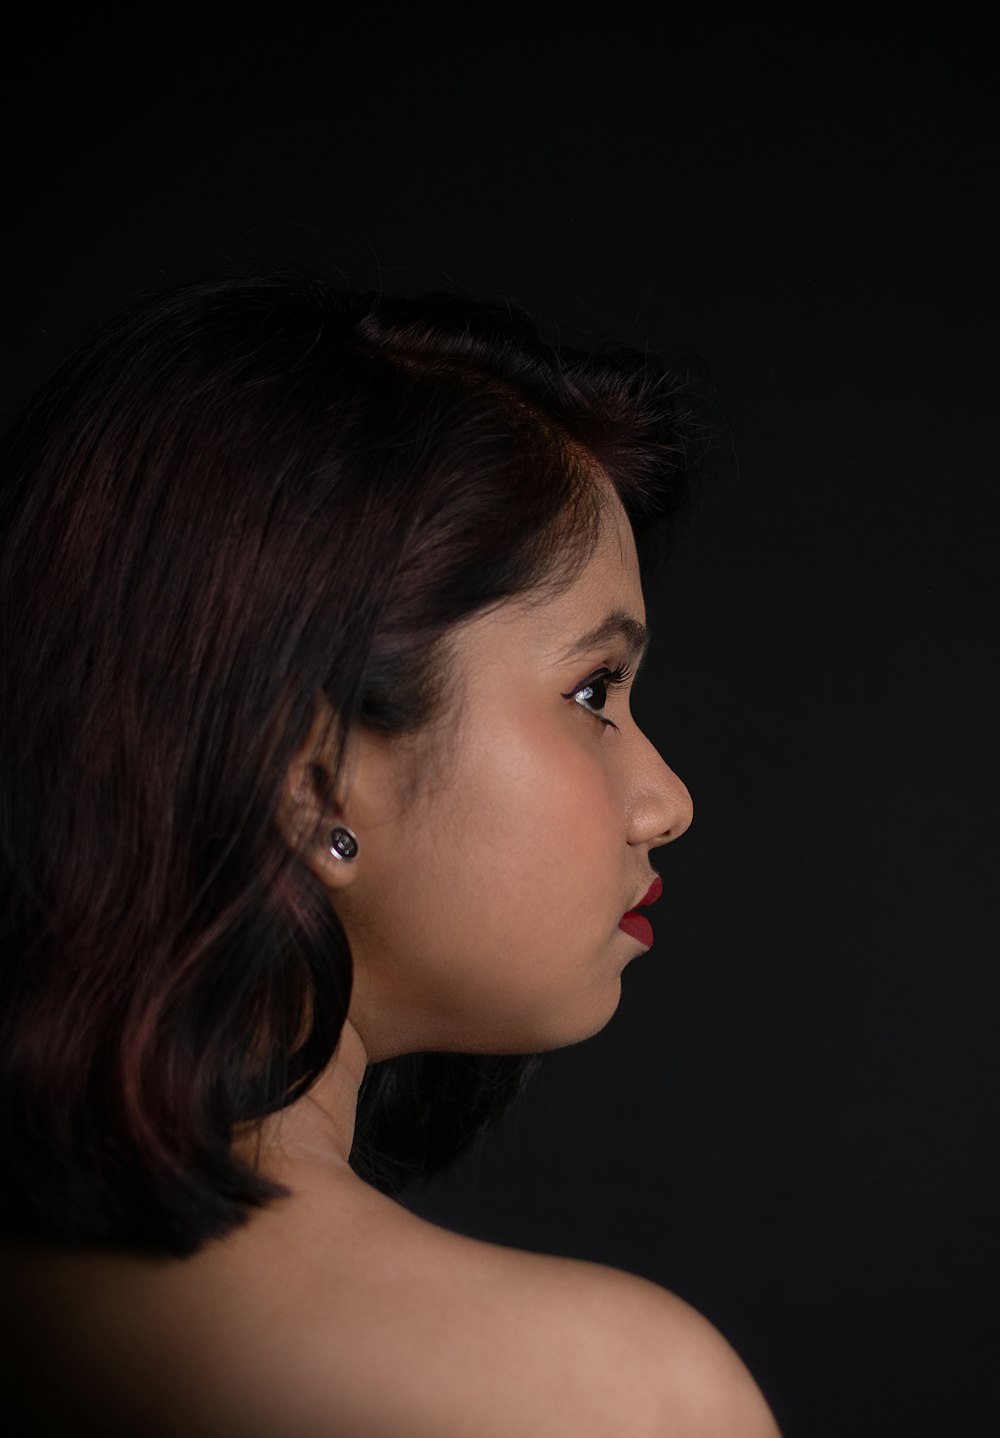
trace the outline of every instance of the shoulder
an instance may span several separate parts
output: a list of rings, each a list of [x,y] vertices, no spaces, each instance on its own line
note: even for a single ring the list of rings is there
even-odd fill
[[[600,1264],[520,1254],[511,1274],[516,1287],[526,1289],[525,1305],[532,1316],[529,1359],[542,1371],[555,1355],[566,1354],[567,1377],[576,1386],[582,1408],[576,1431],[580,1434],[627,1433],[638,1438],[699,1438],[707,1434],[739,1438],[778,1438],[777,1426],[756,1384],[738,1355],[713,1325],[680,1298],[652,1282]],[[584,1423],[584,1411],[590,1414],[590,1427]],[[558,1422],[552,1432],[562,1434]]]
[[[617,1409],[621,1431],[657,1438],[694,1438],[710,1434],[738,1438],[778,1438],[778,1429],[757,1385],[740,1358],[716,1328],[685,1301],[656,1284],[628,1273],[593,1263],[561,1260],[559,1274],[539,1281],[555,1287],[559,1299],[553,1306],[556,1325],[576,1347],[580,1381],[595,1383]]]
[[[370,1438],[374,1434],[427,1438],[612,1438],[776,1438],[777,1429],[750,1375],[721,1335],[685,1303],[653,1283],[598,1264],[539,1255],[467,1238],[434,1226],[367,1188],[349,1186],[326,1192],[321,1184],[260,1215],[242,1230],[190,1260],[161,1267],[114,1260],[56,1260],[32,1270],[45,1365],[68,1383],[82,1362],[80,1401],[105,1415],[108,1403],[123,1417],[102,1431],[135,1432],[155,1414],[164,1434],[239,1433],[242,1438]]]
[[[351,1289],[349,1340],[351,1391],[359,1393],[362,1411],[377,1396],[379,1431],[452,1437],[509,1438],[529,1431],[537,1438],[705,1438],[778,1438],[778,1430],[754,1380],[724,1337],[689,1305],[656,1284],[604,1265],[535,1254],[465,1238],[398,1211],[385,1214],[395,1241],[367,1252]],[[343,1424],[345,1386],[330,1383],[330,1352],[344,1352],[343,1310],[317,1329],[311,1349],[314,1391],[321,1406],[329,1399]]]

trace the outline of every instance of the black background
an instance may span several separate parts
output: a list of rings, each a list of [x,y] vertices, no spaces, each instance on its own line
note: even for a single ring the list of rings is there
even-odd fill
[[[516,299],[570,341],[608,336],[660,350],[690,345],[706,360],[719,394],[711,483],[669,567],[646,592],[655,641],[634,696],[638,718],[692,792],[696,818],[684,841],[657,854],[665,882],[654,950],[625,970],[621,1009],[597,1038],[547,1057],[535,1086],[483,1153],[408,1201],[435,1220],[497,1241],[614,1264],[668,1285],[712,1318],[751,1365],[789,1438],[806,1435],[971,1433],[993,1411],[996,1023],[997,711],[992,583],[996,566],[997,128],[992,34],[957,11],[808,9],[699,12],[439,7],[297,17],[276,11],[235,25],[135,12],[143,26],[36,20],[8,47],[4,409],[65,351],[78,328],[139,287],[229,260],[269,254],[308,260],[394,291],[456,286],[479,297]]]

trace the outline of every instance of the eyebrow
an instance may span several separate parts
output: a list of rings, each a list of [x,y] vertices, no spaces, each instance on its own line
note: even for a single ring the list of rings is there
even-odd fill
[[[594,628],[578,638],[558,659],[557,664],[567,663],[587,652],[617,641],[624,643],[628,655],[640,663],[652,638],[649,628],[624,611],[616,610],[610,613]]]

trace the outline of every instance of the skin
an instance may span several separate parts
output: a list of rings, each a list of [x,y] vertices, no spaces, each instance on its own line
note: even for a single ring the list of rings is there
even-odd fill
[[[46,1374],[61,1375],[52,1398],[77,1433],[81,1411],[96,1413],[94,1432],[232,1438],[505,1438],[527,1432],[542,1438],[779,1438],[772,1417],[749,1373],[720,1334],[686,1304],[651,1282],[597,1264],[520,1252],[438,1229],[362,1182],[348,1166],[359,1090],[366,1063],[408,1051],[534,1052],[580,1041],[606,1025],[619,1002],[621,971],[644,947],[616,926],[652,882],[651,852],[684,834],[692,819],[691,795],[630,718],[627,690],[612,691],[603,712],[619,729],[607,728],[589,708],[583,681],[627,658],[620,645],[560,658],[576,639],[618,609],[643,623],[645,612],[634,543],[626,517],[609,484],[601,542],[571,588],[540,605],[508,604],[459,628],[452,637],[459,710],[436,732],[404,743],[356,735],[342,792],[332,813],[318,800],[310,766],[327,761],[322,714],[289,770],[277,818],[285,835],[324,885],[350,939],[355,975],[349,1015],[331,1063],[309,1093],[233,1145],[291,1192],[182,1263],[102,1254],[6,1253],[3,1277],[18,1321],[6,1341],[42,1374],[30,1391],[47,1393]],[[306,836],[339,821],[358,834],[359,857],[345,864]]]

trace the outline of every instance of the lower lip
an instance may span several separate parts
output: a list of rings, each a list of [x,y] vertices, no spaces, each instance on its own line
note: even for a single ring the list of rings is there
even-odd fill
[[[629,911],[619,922],[619,928],[643,944],[647,948],[651,948],[653,941],[653,932],[651,924],[647,918],[635,911]]]

